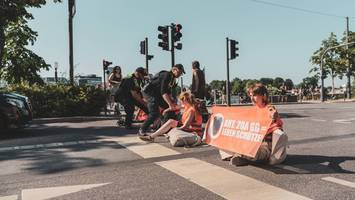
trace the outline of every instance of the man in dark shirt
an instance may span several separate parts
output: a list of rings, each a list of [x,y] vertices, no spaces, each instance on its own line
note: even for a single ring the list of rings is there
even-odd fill
[[[171,110],[164,115],[164,121],[175,116],[173,111],[176,107],[176,103],[172,98],[172,91],[176,84],[176,79],[180,77],[184,73],[185,73],[183,65],[179,64],[175,64],[170,71],[161,71],[154,76],[151,80],[145,87],[143,91],[144,97],[147,102],[149,113],[148,119],[144,122],[138,134],[139,136],[147,135],[146,133],[151,124],[153,124],[156,119],[160,116],[159,108]]]
[[[193,73],[192,86],[191,91],[194,96],[199,99],[204,99],[205,95],[205,77],[204,72],[200,69],[200,65],[198,61],[193,61],[192,64]]]
[[[125,126],[128,130],[129,129],[131,128],[132,122],[135,106],[139,107],[141,109],[146,113],[148,113],[148,110],[146,106],[146,102],[143,99],[142,92],[141,94],[141,89],[143,86],[144,82],[144,78],[147,74],[144,68],[140,67],[138,67],[133,74],[130,75],[122,79],[121,85],[120,86],[115,95],[115,99],[124,107],[126,114],[125,122]]]

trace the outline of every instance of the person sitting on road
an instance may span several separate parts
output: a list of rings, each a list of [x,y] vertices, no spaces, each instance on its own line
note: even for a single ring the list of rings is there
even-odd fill
[[[167,133],[168,132],[173,128],[178,127],[178,129],[184,131],[193,133],[198,135],[202,138],[202,116],[197,107],[198,103],[195,98],[191,93],[187,91],[180,94],[179,99],[181,102],[184,109],[184,111],[180,121],[174,120],[175,119],[170,119],[165,123],[155,132],[150,135],[143,136],[139,136],[140,139],[146,141],[154,141],[154,137],[155,138],[162,135]],[[172,108],[167,108],[163,112],[174,111],[170,109]]]
[[[267,107],[269,112],[269,116],[273,121],[254,159],[253,158],[246,156],[220,150],[220,153],[222,160],[229,160],[232,165],[240,166],[247,165],[251,162],[258,162],[267,163],[271,165],[279,164],[284,161],[287,155],[286,150],[288,139],[286,134],[282,128],[283,123],[281,120],[275,107],[269,104],[268,99],[268,94],[267,89],[263,84],[257,83],[248,88],[248,92],[254,105],[258,108],[263,108]]]

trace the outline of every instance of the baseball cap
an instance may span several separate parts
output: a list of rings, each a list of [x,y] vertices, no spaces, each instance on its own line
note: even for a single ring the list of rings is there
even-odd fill
[[[148,74],[145,69],[146,68],[140,67],[138,67],[138,69],[137,67],[135,71],[138,73],[142,74],[143,76],[147,76]]]
[[[185,74],[185,72],[184,68],[182,64],[175,64],[177,65],[172,66],[177,68],[181,71],[182,71],[183,74]]]

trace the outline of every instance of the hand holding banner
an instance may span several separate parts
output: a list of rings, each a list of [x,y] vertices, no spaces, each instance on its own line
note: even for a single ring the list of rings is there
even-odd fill
[[[269,112],[267,108],[258,108],[254,106],[238,107],[220,107],[216,106],[212,108],[212,114],[206,125],[205,134],[205,142],[213,146],[215,146],[221,149],[252,157],[254,158],[273,120],[269,116]]]

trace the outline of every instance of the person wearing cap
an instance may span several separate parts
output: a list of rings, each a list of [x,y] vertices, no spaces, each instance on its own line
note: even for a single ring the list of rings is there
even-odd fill
[[[195,98],[202,99],[204,99],[205,95],[205,77],[204,72],[200,69],[200,65],[199,61],[193,61],[192,64],[193,76],[192,80],[192,84],[191,91],[193,95],[194,93]]]
[[[128,129],[132,128],[132,122],[135,106],[139,107],[141,109],[146,113],[148,113],[148,110],[145,102],[142,95],[141,90],[144,84],[144,77],[148,75],[147,74],[146,70],[142,67],[138,67],[133,74],[127,76],[127,77],[123,78],[119,88],[116,93],[115,96],[115,100],[119,102],[124,108],[126,113],[125,123],[125,127]]]
[[[164,109],[164,117],[163,122],[167,121],[169,119],[173,119],[177,117],[174,111],[178,109],[175,102],[172,97],[172,93],[177,84],[175,80],[185,73],[184,68],[182,64],[175,64],[170,71],[164,71],[166,70],[161,71],[153,76],[153,77],[150,81],[145,87],[143,91],[144,98],[146,99],[149,112],[148,118],[142,125],[139,131],[138,135],[141,136],[147,135],[146,131],[147,132],[149,128],[160,115],[159,107],[160,108]]]

